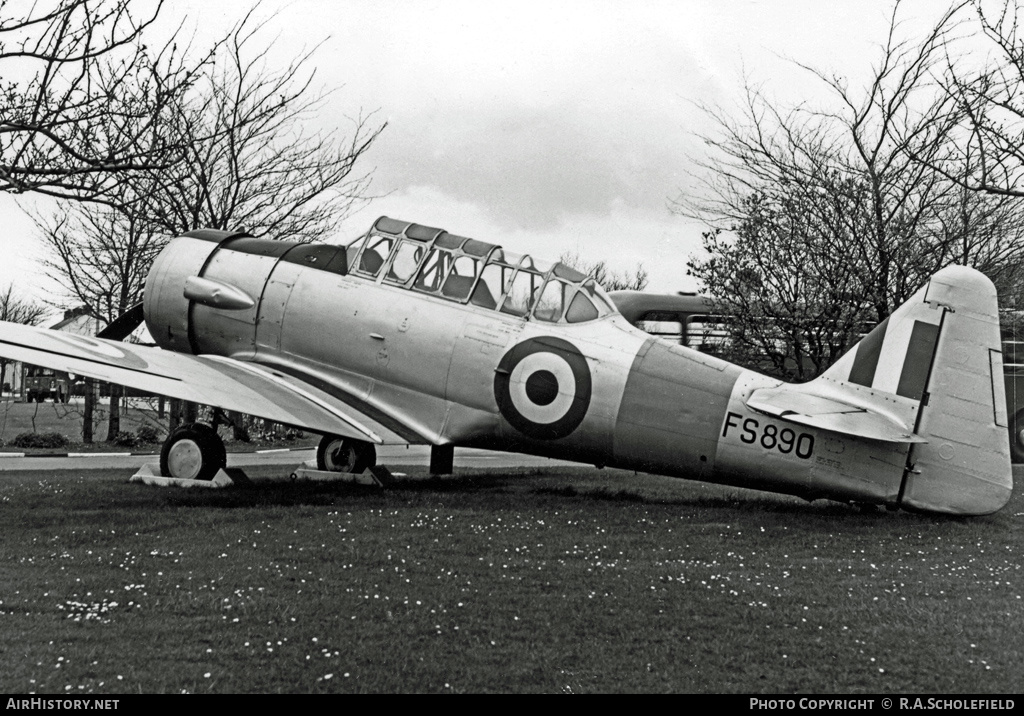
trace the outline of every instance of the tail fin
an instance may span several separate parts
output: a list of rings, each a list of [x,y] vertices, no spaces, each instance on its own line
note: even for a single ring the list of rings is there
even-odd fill
[[[856,393],[882,410],[889,401],[892,413],[903,411],[902,418],[924,442],[910,446],[900,494],[901,505],[912,508],[962,514],[986,514],[1000,509],[1010,498],[1012,483],[997,300],[993,284],[981,272],[962,266],[950,266],[936,273],[925,286],[813,383],[846,393]]]

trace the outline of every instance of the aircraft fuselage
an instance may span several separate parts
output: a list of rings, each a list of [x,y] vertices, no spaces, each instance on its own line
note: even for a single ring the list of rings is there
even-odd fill
[[[151,335],[166,350],[218,358],[198,361],[207,369],[250,373],[237,388],[258,380],[261,389],[298,402],[281,413],[296,416],[298,425],[338,425],[346,439],[375,440],[390,433],[392,441],[513,451],[798,495],[963,514],[984,514],[1002,508],[1011,493],[997,303],[993,283],[972,268],[947,266],[817,380],[791,386],[683,346],[660,341],[630,325],[591,279],[561,264],[545,264],[482,242],[382,216],[365,236],[348,247],[293,244],[202,230],[173,240],[155,262],[146,287],[145,316]],[[340,405],[375,423],[369,427],[339,414]],[[302,400],[313,401],[328,412],[302,409]],[[187,387],[181,382],[168,386],[183,395]]]
[[[327,271],[300,261],[281,261],[279,256],[220,249],[207,261],[212,243],[181,237],[154,269],[154,274],[199,275],[240,289],[255,299],[251,308],[229,310],[173,299],[178,305],[152,310],[151,333],[168,348],[230,357],[269,366],[336,394],[406,442],[459,445],[523,452],[651,473],[733,484],[814,497],[826,494],[859,501],[884,502],[896,500],[906,457],[906,445],[875,445],[871,476],[860,476],[859,448],[813,428],[796,426],[750,411],[741,401],[751,390],[780,382],[684,347],[655,340],[613,313],[580,324],[546,323],[420,293],[363,276]],[[151,290],[159,302],[160,285]]]

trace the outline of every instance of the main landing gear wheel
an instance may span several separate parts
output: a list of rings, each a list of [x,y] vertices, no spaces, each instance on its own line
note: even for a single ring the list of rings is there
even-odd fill
[[[223,442],[214,429],[207,425],[199,423],[191,423],[178,428],[163,443],[160,456],[160,464],[161,474],[167,477],[211,481],[218,471],[226,465],[226,452]]]
[[[359,474],[370,468],[374,467],[376,463],[376,451],[372,443],[331,435],[325,435],[321,440],[317,449],[317,469],[323,471]]]

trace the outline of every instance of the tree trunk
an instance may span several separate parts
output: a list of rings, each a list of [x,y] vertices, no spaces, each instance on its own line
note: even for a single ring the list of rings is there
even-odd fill
[[[233,439],[237,441],[250,442],[250,436],[245,425],[245,419],[243,414],[235,411],[227,411],[227,416],[232,425]]]
[[[169,424],[168,426],[169,434],[173,433],[181,424],[182,408],[183,401],[172,397],[169,401]]]
[[[110,402],[108,420],[108,425],[106,441],[109,443],[115,441],[120,431],[120,400],[122,389],[120,385],[110,384]]]
[[[85,378],[85,396],[82,433],[83,443],[90,444],[93,442],[93,417],[96,389],[96,384],[92,378]]]
[[[170,398],[169,421],[169,431],[172,432],[182,425],[196,422],[198,413],[198,405],[194,403],[178,399]]]

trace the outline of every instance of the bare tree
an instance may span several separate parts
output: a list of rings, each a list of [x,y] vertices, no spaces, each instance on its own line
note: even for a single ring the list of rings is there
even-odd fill
[[[648,273],[640,263],[633,270],[625,269],[615,271],[609,268],[605,260],[590,262],[583,260],[577,252],[565,252],[560,256],[559,261],[591,277],[607,291],[622,290],[631,290],[642,291],[648,284]]]
[[[255,24],[250,14],[229,33],[187,93],[176,99],[153,130],[180,151],[182,159],[171,166],[134,172],[121,178],[120,189],[126,200],[110,206],[94,203],[61,203],[57,214],[34,217],[51,255],[46,264],[49,274],[67,288],[68,296],[105,321],[112,321],[141,299],[143,285],[153,259],[170,237],[197,228],[243,229],[252,234],[308,241],[330,236],[354,205],[364,200],[370,177],[355,166],[385,127],[371,125],[367,117],[357,117],[347,138],[307,130],[326,97],[312,86],[313,74],[305,70],[311,52],[279,68],[271,67],[267,58],[270,45],[253,48],[263,24]],[[116,393],[111,396],[111,420],[116,420]],[[117,436],[114,423],[107,435]]]
[[[141,300],[149,267],[166,240],[153,232],[148,221],[138,219],[133,212],[100,204],[89,203],[64,206],[56,215],[33,217],[49,250],[49,256],[42,261],[45,271],[67,289],[64,301],[84,305],[88,314],[108,325]],[[120,431],[120,387],[112,385],[110,389],[110,407],[107,432],[108,440],[116,440]],[[83,440],[91,442],[91,420],[94,396],[91,380],[87,386]]]
[[[804,380],[818,374],[842,355],[862,331],[872,312],[870,303],[865,301],[862,272],[857,261],[838,260],[850,238],[845,226],[854,219],[843,214],[857,208],[846,201],[836,201],[829,216],[825,216],[820,202],[811,212],[801,196],[783,191],[772,194],[760,191],[746,198],[747,215],[732,232],[710,231],[702,236],[707,258],[689,260],[689,273],[697,278],[708,293],[716,298],[717,311],[723,315],[730,340],[717,350],[733,362],[788,379]]]
[[[163,131],[184,149],[183,160],[170,169],[153,172],[132,181],[132,191],[139,196],[155,229],[171,235],[201,227],[225,229],[244,228],[249,234],[309,241],[330,237],[350,211],[365,200],[371,177],[356,166],[387,125],[375,125],[362,113],[350,119],[347,134],[309,129],[325,106],[328,94],[314,86],[314,72],[308,69],[314,50],[308,51],[284,65],[274,65],[268,57],[273,43],[259,44],[267,23],[256,23],[250,13],[229,35],[190,93],[178,104]]]
[[[86,306],[89,314],[109,324],[141,299],[148,268],[165,242],[164,238],[152,232],[148,223],[137,221],[133,214],[105,206],[67,206],[64,213],[49,218],[35,217],[37,225],[42,231],[50,254],[43,263],[48,275],[60,281],[67,291],[67,298]]]
[[[952,135],[955,139],[944,154],[914,156],[918,161],[969,189],[1000,195],[1024,196],[1024,151],[1020,139],[1024,130],[1024,101],[1020,98],[1024,85],[1024,36],[1021,31],[1018,3],[1014,0],[994,2],[970,1],[976,20],[971,38],[976,45],[980,39],[986,41],[981,53],[975,51],[969,58],[952,54],[940,79],[953,107],[947,114],[935,118],[935,131]],[[985,64],[978,66],[974,57],[986,56]]]
[[[143,41],[143,34],[154,23],[162,7],[162,0],[56,0],[22,3],[0,0],[0,75],[5,80],[0,88],[0,191],[19,192],[33,191],[59,197],[121,203],[120,179],[133,172],[169,166],[177,160],[175,148],[155,130],[170,107],[192,81],[197,66],[186,67],[174,39],[154,53]]]
[[[198,228],[243,229],[252,234],[310,241],[330,235],[351,209],[365,199],[370,174],[357,171],[356,166],[386,125],[371,126],[367,117],[357,117],[347,138],[310,132],[305,127],[322,107],[325,96],[312,86],[312,73],[304,72],[311,55],[307,53],[280,69],[271,69],[266,61],[269,46],[251,49],[263,25],[254,25],[250,14],[223,41],[188,94],[179,99],[155,130],[183,151],[184,160],[171,167],[135,173],[123,179],[121,189],[131,199],[113,207],[64,202],[55,215],[34,217],[52,256],[45,264],[51,276],[67,287],[69,297],[88,306],[92,314],[109,322],[138,301],[152,260],[169,237]]]
[[[899,2],[890,19],[889,31],[865,86],[855,88],[844,78],[803,65],[827,90],[828,102],[823,108],[801,105],[786,109],[749,84],[739,118],[719,108],[706,108],[718,131],[703,138],[711,151],[702,195],[680,197],[673,207],[681,214],[702,219],[725,235],[709,234],[704,242],[710,257],[691,259],[690,269],[728,310],[777,319],[760,321],[765,333],[756,339],[764,352],[785,333],[790,368],[797,377],[811,377],[839,355],[826,336],[811,329],[824,325],[839,338],[849,338],[859,321],[881,321],[939,267],[954,262],[978,266],[989,272],[1017,275],[1023,258],[1018,227],[1021,205],[1015,199],[987,199],[968,192],[930,164],[950,155],[949,116],[957,111],[955,103],[932,79],[945,64],[964,3],[952,6],[918,43],[899,38]],[[809,362],[813,370],[806,376],[798,366]],[[741,268],[741,277],[727,275]],[[853,304],[848,311],[837,303]]]

